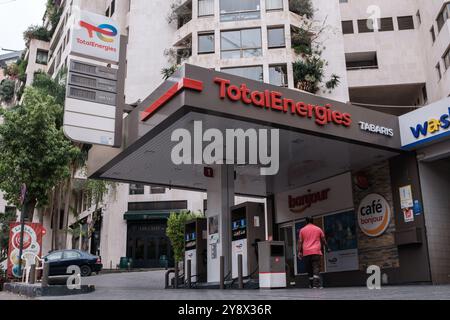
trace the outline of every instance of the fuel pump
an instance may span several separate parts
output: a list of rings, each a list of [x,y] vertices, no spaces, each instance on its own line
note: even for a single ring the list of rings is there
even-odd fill
[[[188,259],[191,261],[191,282],[206,282],[207,278],[207,220],[203,218],[198,218],[196,219],[185,223],[185,267],[186,269]]]
[[[232,252],[232,276],[234,279],[238,277],[238,256],[242,254],[243,266],[243,277],[258,278],[258,250],[257,246],[258,242],[265,240],[265,215],[264,204],[248,202],[243,204],[235,206],[231,208]]]

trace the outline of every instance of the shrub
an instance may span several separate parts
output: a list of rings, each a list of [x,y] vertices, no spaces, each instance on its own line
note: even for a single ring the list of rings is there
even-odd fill
[[[311,0],[289,0],[289,10],[299,15],[304,16],[309,19],[311,19],[314,15],[314,9]]]
[[[15,90],[15,82],[14,80],[6,79],[2,81],[0,85],[0,99],[5,102],[9,102],[13,99]]]
[[[43,41],[50,41],[51,37],[50,33],[46,28],[42,26],[32,25],[24,32],[23,36],[26,43],[29,43],[30,40],[35,39]]]

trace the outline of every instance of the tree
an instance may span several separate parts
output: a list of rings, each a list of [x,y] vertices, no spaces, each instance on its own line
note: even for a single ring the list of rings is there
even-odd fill
[[[185,244],[184,233],[185,235],[185,223],[190,220],[201,217],[203,217],[203,213],[193,213],[189,211],[183,211],[179,213],[172,212],[170,215],[167,222],[167,228],[166,233],[169,238],[171,242],[174,254],[175,261],[179,262],[184,260]]]
[[[4,214],[0,212],[0,264],[7,259],[9,243],[10,223],[16,220],[16,213],[14,212],[9,212]]]
[[[1,114],[4,118],[4,122],[0,127],[0,189],[4,191],[4,197],[10,203],[20,208],[19,197],[21,186],[24,182],[27,186],[26,217],[31,218],[36,207],[43,207],[49,204],[49,192],[54,186],[67,177],[70,173],[68,168],[70,161],[78,155],[79,149],[72,145],[65,137],[61,129],[57,124],[62,115],[62,107],[56,103],[54,98],[34,88],[26,88],[24,96],[23,104],[10,110],[2,110]]]
[[[10,102],[14,97],[15,86],[15,82],[14,80],[6,79],[0,83],[0,100],[6,102]]]

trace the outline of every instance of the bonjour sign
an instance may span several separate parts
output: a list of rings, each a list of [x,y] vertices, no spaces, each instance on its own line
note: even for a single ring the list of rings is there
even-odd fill
[[[304,212],[314,204],[328,200],[331,189],[328,188],[318,192],[314,192],[308,191],[308,193],[300,196],[295,197],[291,196],[288,197],[290,211],[294,213],[299,214]]]

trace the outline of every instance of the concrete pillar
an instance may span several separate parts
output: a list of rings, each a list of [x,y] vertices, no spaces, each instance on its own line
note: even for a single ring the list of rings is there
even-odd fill
[[[208,229],[208,254],[207,261],[208,283],[218,283],[220,276],[220,256],[224,255],[224,275],[228,275],[231,270],[231,232],[230,207],[234,205],[234,166],[230,165],[211,166],[214,168],[214,177],[209,179],[207,190],[207,207]],[[211,233],[209,220],[214,217],[217,217],[218,225],[218,233],[213,236]]]

